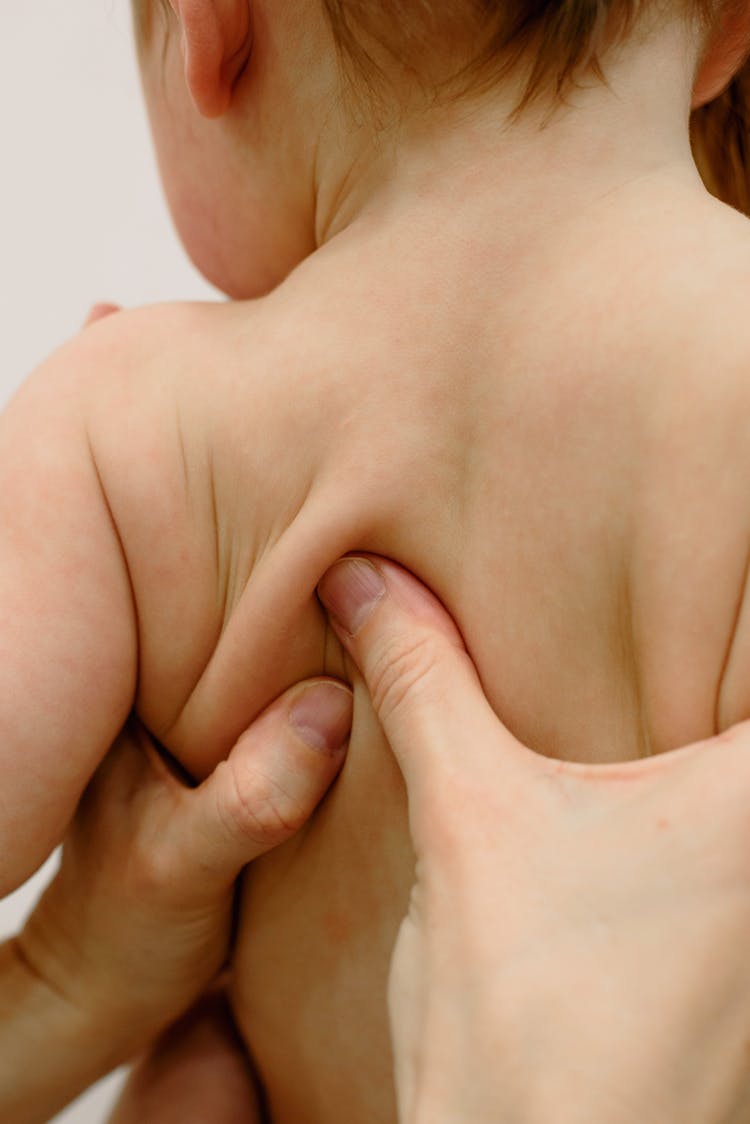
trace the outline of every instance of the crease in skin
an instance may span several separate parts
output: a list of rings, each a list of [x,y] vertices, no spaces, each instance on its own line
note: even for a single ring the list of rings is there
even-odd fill
[[[105,509],[112,533],[118,545],[118,549],[130,592],[130,601],[133,615],[134,641],[134,674],[133,697],[137,699],[141,675],[141,656],[140,643],[141,631],[138,602],[125,547],[121,534],[105,489],[88,429],[85,430],[85,437],[92,467],[97,480],[100,496]]]
[[[227,568],[223,566],[221,543],[222,539],[218,514],[215,466],[212,447],[208,447],[207,467],[209,482],[209,495],[211,519],[214,542],[214,562],[217,579],[218,593],[218,603],[222,628],[226,627],[230,581]]]
[[[189,511],[192,510],[191,497],[190,466],[186,446],[181,412],[178,403],[176,406],[176,430],[177,440],[181,462],[184,488],[185,490],[186,505]]]
[[[168,744],[174,739],[180,740],[183,729],[190,729],[194,708],[203,706],[203,696],[207,690],[212,698],[217,679],[224,680],[227,658],[234,664],[231,652],[238,644],[238,635],[254,636],[255,648],[266,633],[275,631],[278,621],[268,602],[267,587],[270,579],[272,585],[280,551],[299,553],[301,564],[306,562],[304,548],[300,552],[287,546],[290,538],[294,541],[303,523],[302,535],[305,536],[304,522],[308,518],[315,486],[313,480],[308,480],[301,494],[291,509],[279,516],[284,522],[283,528],[269,527],[252,545],[247,558],[243,549],[241,571],[237,560],[240,550],[232,537],[222,568],[227,577],[219,580],[225,583],[224,609],[210,652],[177,713],[159,734],[160,739]],[[326,558],[319,573],[313,576],[308,589],[297,591],[294,600],[299,612],[317,603],[315,599],[316,585],[328,563]],[[310,674],[325,674],[325,666],[310,669]],[[255,625],[249,627],[243,620],[249,614]],[[319,608],[321,628],[325,621]],[[248,722],[257,715],[248,713]],[[236,680],[236,668],[231,679]],[[263,706],[272,700],[265,699]]]
[[[725,685],[729,678],[729,674],[743,612],[748,596],[748,584],[750,580],[750,543],[749,541],[743,577],[725,653],[718,677],[715,695],[715,707],[713,725],[713,734],[718,734],[731,725],[731,720],[722,718],[723,700]]]
[[[628,694],[634,694],[633,702],[636,724],[636,736],[635,755],[638,759],[652,757],[653,747],[645,711],[641,670],[637,654],[633,612],[632,589],[632,557],[621,565],[619,577],[616,581],[617,597],[617,632],[623,668],[622,682]]]
[[[41,973],[31,953],[21,940],[13,938],[6,945],[7,954],[11,957],[23,968],[24,972],[30,974],[36,983],[54,995],[57,999],[76,1014],[80,1014],[80,1009],[72,998],[58,986],[55,980],[50,977],[48,973]]]

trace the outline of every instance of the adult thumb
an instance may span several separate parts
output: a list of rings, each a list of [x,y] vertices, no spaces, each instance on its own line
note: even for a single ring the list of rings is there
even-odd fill
[[[529,753],[500,723],[485,696],[476,671],[456,625],[435,596],[405,570],[391,562],[368,554],[343,558],[326,573],[318,587],[318,596],[329,612],[334,629],[361,672],[382,727],[401,768],[411,797],[418,785],[442,775],[454,775],[457,768],[474,768],[490,758],[496,768],[499,741],[507,763],[515,759],[526,761]]]
[[[197,789],[184,791],[170,825],[171,853],[181,868],[189,872],[211,892],[231,884],[244,866],[266,852],[288,840],[304,826],[337,775],[345,759],[352,718],[352,694],[346,686],[333,680],[318,680],[296,685],[274,702],[239,739],[229,755]],[[194,888],[201,895],[201,885]]]

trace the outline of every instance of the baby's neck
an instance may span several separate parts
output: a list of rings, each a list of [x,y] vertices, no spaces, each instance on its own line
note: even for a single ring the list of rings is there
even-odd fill
[[[699,186],[699,178],[690,152],[689,123],[690,96],[697,57],[686,29],[679,23],[667,26],[645,42],[623,48],[607,67],[608,86],[592,78],[581,88],[576,88],[552,115],[534,106],[511,125],[506,123],[517,100],[518,88],[504,88],[470,107],[458,106],[384,132],[376,148],[363,130],[348,152],[339,137],[327,161],[325,143],[321,145],[316,237],[318,245],[373,229],[403,230],[411,243],[422,234],[448,250],[448,241],[476,243],[478,231],[487,251],[500,260],[525,238],[536,238],[639,181],[666,177]]]

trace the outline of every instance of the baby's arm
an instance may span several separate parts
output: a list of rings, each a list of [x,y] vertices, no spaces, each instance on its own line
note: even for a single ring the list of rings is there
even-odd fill
[[[102,352],[90,345],[85,333],[58,351],[25,383],[0,418],[0,897],[16,887],[41,863],[60,840],[85,785],[125,721],[133,702],[137,673],[137,631],[133,597],[128,572],[87,437],[84,403],[90,381],[105,374],[96,370]]]

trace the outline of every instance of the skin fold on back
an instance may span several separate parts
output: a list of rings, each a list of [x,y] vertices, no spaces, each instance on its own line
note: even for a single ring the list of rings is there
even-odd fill
[[[747,715],[742,690],[720,700],[722,677],[742,595],[747,556],[744,344],[730,354],[725,345],[740,282],[750,280],[750,249],[744,220],[675,184],[656,183],[585,215],[542,245],[528,246],[506,278],[409,277],[357,273],[361,247],[341,247],[296,272],[274,295],[252,304],[191,311],[191,348],[180,378],[213,374],[199,419],[183,418],[187,448],[199,430],[212,432],[213,507],[196,518],[214,526],[204,615],[186,618],[177,592],[161,590],[159,612],[146,622],[157,680],[141,679],[140,714],[193,773],[204,776],[251,715],[298,677],[326,673],[354,679],[357,701],[349,760],[332,792],[301,836],[255,865],[245,881],[231,992],[236,1016],[263,1081],[275,1124],[342,1121],[378,1124],[395,1121],[385,990],[390,951],[407,904],[413,867],[403,784],[363,690],[326,625],[313,591],[323,572],[342,552],[362,550],[386,555],[410,568],[434,589],[457,620],[495,710],[521,740],[547,756],[590,762],[626,761],[686,744]],[[175,680],[167,653],[191,651],[193,663],[176,706],[152,685]],[[452,316],[456,284],[473,285],[477,295]],[[646,193],[651,220],[641,222]]]

